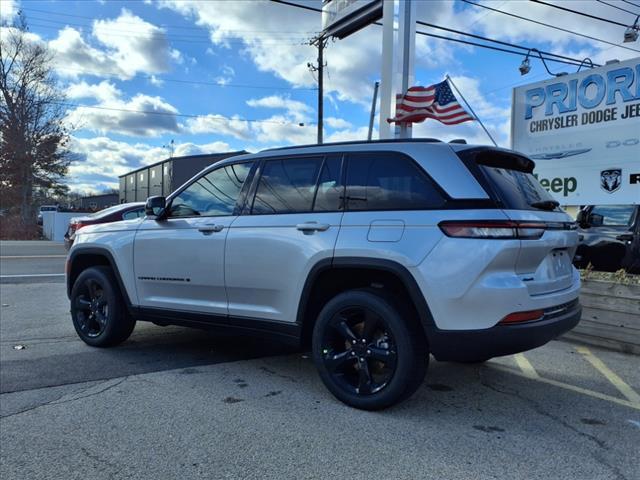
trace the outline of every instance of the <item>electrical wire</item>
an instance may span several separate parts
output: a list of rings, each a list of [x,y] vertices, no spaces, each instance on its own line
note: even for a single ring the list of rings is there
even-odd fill
[[[525,17],[481,4],[475,3],[469,0],[460,0],[466,3],[474,6],[489,10],[526,21],[543,26],[561,31],[585,38],[603,43],[620,48],[637,52],[640,52],[639,50],[612,42],[606,40],[559,27]]]
[[[465,32],[449,28],[436,25],[421,21],[416,21],[417,24],[450,32],[471,37],[482,40],[497,43],[503,45],[521,49],[523,50],[530,51],[531,48],[511,43],[489,38],[478,35]],[[552,57],[554,57],[572,61],[577,61],[574,58],[566,56],[543,51],[539,50],[542,54]],[[599,66],[599,65],[593,64]]]
[[[564,11],[572,13],[597,20],[608,23],[618,25],[624,27],[628,27],[628,25],[612,20],[571,9],[558,5],[545,2],[541,0],[528,0],[531,2],[536,3]]]
[[[482,48],[523,56],[523,52],[511,50],[470,41],[466,40],[458,39],[425,32],[417,31],[416,34],[449,41],[475,46]],[[297,7],[316,12],[322,12],[321,9],[299,4],[285,0],[270,0],[275,3]],[[580,65],[581,61],[570,57],[564,57],[568,58],[572,61],[568,61],[544,56],[545,60],[576,66]],[[525,50],[531,50],[531,48],[520,46],[516,47]],[[375,25],[383,25],[379,22],[374,22]],[[464,35],[471,35],[464,32],[459,32]],[[500,43],[499,41],[488,39],[490,41],[494,41]],[[425,23],[423,22],[415,22],[418,23]],[[439,27],[444,29],[446,27]]]
[[[625,3],[629,4],[638,8],[640,8],[640,4],[637,4],[627,0],[621,0]]]
[[[21,7],[20,11],[34,12],[66,17],[85,19],[95,21],[118,21],[119,24],[126,24],[139,26],[140,22],[130,22],[114,19],[97,19],[94,17],[70,14],[52,11],[48,10],[36,9],[29,7]],[[310,31],[294,31],[272,30],[216,30],[218,31],[244,33],[290,33],[304,35],[312,34],[318,32]],[[150,24],[158,28],[166,28],[190,30],[196,30],[200,31],[205,27],[198,27],[181,25],[161,24],[156,25]]]
[[[639,15],[638,14],[626,9],[613,4],[607,2],[602,0],[595,0],[598,1],[598,2],[608,6],[616,9],[622,11],[629,13],[635,16]]]
[[[67,102],[50,102],[50,103],[62,106],[93,109],[120,112],[167,116],[191,118],[203,118],[214,121],[229,122],[268,123],[282,125],[289,125],[304,126],[299,123],[282,121],[258,119],[231,118],[222,116],[212,117],[211,114],[183,114],[164,111],[140,110],[120,108],[100,106],[96,105],[89,105]]]
[[[256,89],[279,90],[304,91],[317,91],[317,87],[301,87],[269,86],[261,85],[239,84],[233,84],[229,83],[225,84],[213,82],[185,80],[172,78],[159,78],[153,75],[144,75],[138,74],[137,77],[154,81],[155,80],[162,82],[202,85],[224,88],[237,88]],[[82,69],[78,69],[67,67],[54,67],[58,71],[77,72],[80,74],[114,78],[115,79],[120,79],[121,75],[110,72],[98,72]]]

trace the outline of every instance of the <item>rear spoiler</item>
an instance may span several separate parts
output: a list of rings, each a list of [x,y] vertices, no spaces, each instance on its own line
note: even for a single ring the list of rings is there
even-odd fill
[[[476,164],[505,169],[521,171],[527,173],[532,173],[535,167],[535,162],[522,154],[511,150],[491,147],[479,147],[462,150],[457,152],[460,157],[474,161]]]

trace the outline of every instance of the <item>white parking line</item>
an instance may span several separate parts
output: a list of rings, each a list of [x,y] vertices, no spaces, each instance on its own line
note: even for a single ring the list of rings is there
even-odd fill
[[[46,273],[48,274],[27,274],[5,275],[0,275],[0,279],[9,278],[18,278],[39,277],[50,277],[65,276],[65,274],[63,273],[54,273],[50,274]]]
[[[530,378],[535,379],[539,378],[538,374],[532,365],[525,356],[521,353],[515,355],[515,360],[517,364],[522,371],[524,375]]]
[[[3,259],[25,259],[46,258],[64,258],[68,255],[17,255],[13,256],[0,256],[0,260]]]
[[[631,402],[640,406],[640,395],[637,393],[615,373],[606,366],[603,361],[597,357],[587,348],[579,345],[576,349],[585,359],[604,376]]]

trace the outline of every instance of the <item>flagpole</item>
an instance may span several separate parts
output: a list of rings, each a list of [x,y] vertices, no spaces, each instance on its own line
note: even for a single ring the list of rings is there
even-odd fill
[[[476,115],[474,111],[470,105],[466,100],[460,91],[449,76],[450,75],[446,75],[446,79],[451,85],[462,99],[469,109],[471,113],[480,124],[483,129],[488,136],[494,144],[494,146],[498,146],[496,142],[484,125],[480,118]]]

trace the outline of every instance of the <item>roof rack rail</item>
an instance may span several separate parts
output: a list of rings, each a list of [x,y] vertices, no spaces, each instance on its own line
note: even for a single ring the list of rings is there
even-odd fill
[[[448,143],[453,144],[467,144],[467,141],[464,139],[461,138],[457,139],[453,139],[448,142]]]
[[[291,149],[316,147],[348,145],[369,144],[392,143],[433,143],[442,142],[442,140],[431,138],[416,138],[414,139],[391,139],[369,140],[361,140],[337,142],[318,144],[309,144],[281,147],[271,148],[262,151],[275,151]]]

